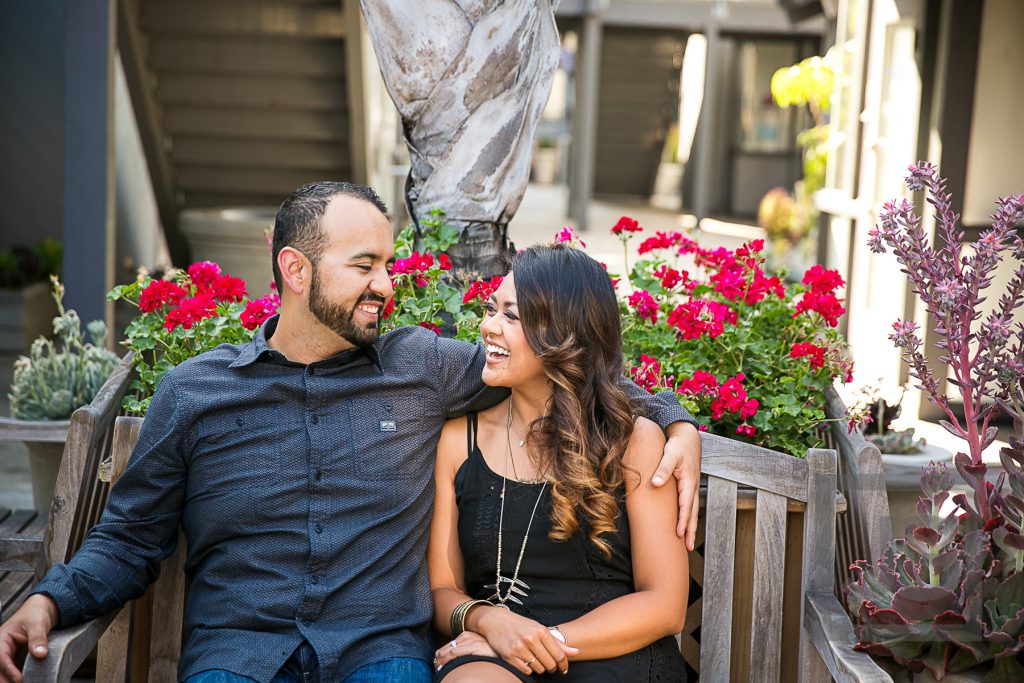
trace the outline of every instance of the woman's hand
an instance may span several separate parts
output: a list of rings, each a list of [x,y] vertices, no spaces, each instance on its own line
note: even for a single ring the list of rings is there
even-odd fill
[[[465,631],[455,639],[444,645],[436,651],[434,659],[435,668],[439,670],[446,664],[457,657],[471,655],[487,656],[496,658],[500,656],[488,645],[485,637],[470,631]]]
[[[490,647],[503,659],[526,675],[557,671],[566,672],[568,668],[568,656],[578,654],[578,649],[564,645],[552,636],[547,627],[534,620],[516,614],[505,609],[485,607],[480,609],[477,624]]]

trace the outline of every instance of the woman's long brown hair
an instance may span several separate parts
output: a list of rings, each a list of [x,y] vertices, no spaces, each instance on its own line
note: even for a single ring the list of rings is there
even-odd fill
[[[625,479],[624,455],[634,427],[632,406],[622,386],[624,365],[621,347],[620,311],[613,287],[605,268],[584,253],[565,244],[532,247],[515,255],[512,264],[519,315],[528,344],[539,356],[553,391],[545,415],[531,424],[528,438],[534,452],[539,454],[541,469],[546,467],[552,484],[552,521],[550,538],[567,541],[580,527],[579,512],[589,521],[589,539],[605,553],[610,554],[610,545],[601,537],[616,530],[616,521],[620,511],[618,492]]]

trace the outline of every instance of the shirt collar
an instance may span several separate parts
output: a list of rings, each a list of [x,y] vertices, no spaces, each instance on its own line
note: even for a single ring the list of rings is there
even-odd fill
[[[267,341],[268,337],[272,336],[278,323],[279,315],[275,315],[264,322],[250,343],[242,347],[240,354],[228,367],[234,368],[243,367],[253,364],[265,355],[274,354],[283,357],[280,353],[271,348]],[[364,357],[374,364],[378,369],[382,371],[377,344],[369,347],[358,347],[346,350],[329,358],[318,361],[313,365],[325,367],[338,367],[350,364]]]

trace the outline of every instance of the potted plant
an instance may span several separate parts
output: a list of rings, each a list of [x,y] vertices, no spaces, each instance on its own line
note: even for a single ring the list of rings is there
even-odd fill
[[[60,242],[48,238],[42,240],[32,248],[21,246],[0,250],[0,353],[23,354],[37,337],[50,334],[50,322],[56,313],[47,279],[52,275],[59,276],[61,271],[62,251]]]
[[[208,261],[192,263],[186,270],[170,270],[159,280],[143,274],[131,283],[116,287],[106,296],[111,301],[123,300],[139,310],[125,330],[123,344],[134,352],[134,367],[137,376],[129,385],[123,407],[128,413],[140,416],[145,415],[159,381],[167,371],[185,360],[224,343],[238,344],[251,340],[259,326],[276,312],[280,302],[276,293],[249,300],[244,280],[223,272],[218,264]]]
[[[64,286],[53,276],[53,297],[59,315],[53,319],[53,341],[42,335],[32,343],[29,355],[20,357],[15,363],[9,398],[12,418],[0,418],[0,431],[6,438],[23,441],[28,449],[34,504],[39,512],[48,512],[60,464],[71,415],[77,408],[90,402],[119,362],[118,356],[102,347],[108,334],[103,321],[93,321],[86,325],[90,341],[85,341],[77,312],[63,309]]]
[[[926,359],[918,327],[913,321],[896,321],[891,337],[927,398],[948,416],[941,424],[965,443],[965,451],[954,456],[954,466],[970,493],[950,496],[955,480],[946,464],[927,466],[920,478],[922,494],[917,506],[919,524],[906,526],[906,537],[894,540],[879,559],[855,563],[856,581],[847,587],[848,602],[860,642],[856,647],[899,669],[915,673],[926,671],[936,680],[971,669],[974,680],[1017,681],[1024,679],[1024,532],[1024,441],[1020,429],[1024,359],[1024,327],[1013,321],[1014,311],[1024,303],[1024,264],[1019,264],[993,311],[983,315],[981,306],[998,265],[1007,253],[1020,262],[1024,257],[1024,244],[1015,227],[1024,219],[1024,195],[1002,198],[992,218],[992,224],[968,250],[943,181],[933,164],[911,165],[907,183],[912,191],[925,190],[936,217],[938,247],[931,246],[912,205],[905,200],[886,203],[870,243],[874,252],[892,249],[933,321],[942,370],[962,402],[962,413],[955,410]],[[991,481],[982,454],[998,434],[992,422],[1002,408],[1017,419],[1018,433],[999,454],[1004,473]],[[950,499],[958,509],[951,515],[944,506]]]

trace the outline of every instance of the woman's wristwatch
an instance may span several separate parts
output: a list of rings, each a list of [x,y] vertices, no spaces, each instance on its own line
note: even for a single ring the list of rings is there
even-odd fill
[[[557,640],[564,645],[567,645],[567,640],[565,635],[561,629],[557,626],[552,626],[548,628],[549,633]]]

